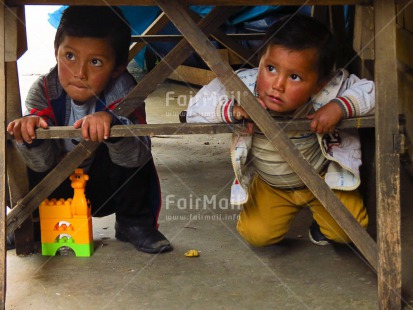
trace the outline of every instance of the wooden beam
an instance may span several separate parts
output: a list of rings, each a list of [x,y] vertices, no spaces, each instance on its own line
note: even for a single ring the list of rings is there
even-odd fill
[[[373,7],[367,6],[356,6],[355,13],[354,33],[353,38],[353,47],[355,51],[362,60],[375,60],[374,41],[374,35],[375,31],[374,20],[374,11]]]
[[[183,36],[178,34],[170,35],[145,35],[141,34],[143,35],[134,35],[131,37],[131,41],[134,42],[169,42],[178,41],[184,38]],[[237,33],[235,34],[225,34],[227,37],[236,40],[260,40],[264,37],[265,33]]]
[[[240,44],[235,39],[231,38],[218,29],[212,34],[212,38],[218,42],[231,52],[241,59],[244,64],[248,64],[254,67],[258,66],[258,63],[256,55],[256,51],[252,51],[247,49]],[[200,20],[200,16],[193,11],[189,10],[188,12],[195,22],[197,22]]]
[[[187,41],[183,39],[164,57],[162,59],[159,64],[154,67],[151,71],[140,80],[138,84],[130,93],[127,98],[120,103],[114,111],[116,114],[123,115],[130,115],[147,97],[151,93],[155,90],[159,83],[163,82],[166,78],[193,53],[194,49]],[[233,14],[239,9],[236,7],[216,7],[203,19],[196,25],[208,36],[212,33]]]
[[[245,6],[268,5],[289,5],[293,6],[310,5],[353,5],[357,4],[364,5],[371,4],[373,0],[296,0],[256,0],[252,1],[248,0],[239,0],[235,1],[229,0],[185,0],[181,2],[186,5],[203,5],[226,6]],[[54,1],[46,0],[5,0],[6,6],[27,5],[94,5],[98,6],[103,5],[128,6],[152,6],[156,5],[156,0],[111,0],[103,2],[100,0],[52,0]]]
[[[0,5],[0,204],[1,208],[0,217],[0,273],[1,271],[0,280],[0,307],[5,308],[6,286],[6,231],[5,227],[6,209],[6,164],[6,126],[5,128],[6,120],[6,90],[5,61],[4,63],[5,55],[5,8],[3,4]]]
[[[217,77],[215,73],[211,70],[183,65],[180,65],[174,70],[168,78],[172,80],[183,82],[189,84],[197,85],[202,87],[210,82]],[[224,51],[228,54],[228,50],[222,50]]]
[[[110,135],[112,137],[150,136],[163,135],[176,135],[199,134],[211,134],[230,133],[237,129],[242,130],[244,127],[228,124],[198,124],[176,123],[172,123],[170,124],[156,124],[134,125],[117,125],[112,127]],[[79,138],[82,138],[80,129],[75,129],[71,126],[63,127],[50,127],[50,129],[36,129],[36,137],[39,139]]]
[[[27,167],[18,151],[12,142],[13,141],[8,141],[7,146],[7,182],[10,195],[10,207],[12,208],[17,205],[19,200],[23,198],[29,191],[29,181],[27,173]],[[35,249],[34,244],[34,235],[32,214],[29,214],[27,218],[23,223],[19,225],[19,228],[14,231],[16,255],[28,255],[34,252]]]
[[[13,143],[9,140],[6,146],[7,156],[7,180],[10,202],[9,208],[13,208],[21,198],[23,198],[29,191],[29,183],[27,171],[27,167]],[[7,123],[12,120],[22,117],[20,94],[18,75],[17,61],[13,61],[11,62],[6,62],[6,99]],[[32,220],[32,216],[29,216],[27,220],[15,232],[15,246],[17,255],[27,255],[34,252],[34,234]]]
[[[400,135],[399,131],[398,110],[398,88],[397,75],[395,5],[394,1],[384,0],[375,0],[374,5],[376,33],[375,38],[375,47],[376,59],[375,63],[376,91],[376,173],[377,187],[376,194],[377,208],[378,274],[378,283],[379,309],[401,309],[401,238],[400,187],[400,178],[399,155],[395,150],[395,142]]]
[[[14,232],[32,213],[46,197],[52,193],[63,181],[67,179],[68,175],[72,172],[88,157],[96,150],[100,143],[87,141],[82,141],[77,147],[64,157],[54,169],[23,198],[17,202],[16,206],[9,213],[6,220],[7,232],[10,233]]]
[[[244,47],[237,42],[236,42],[234,38],[228,36],[224,33],[220,31],[216,31],[212,36],[214,39],[242,60],[244,64],[248,64],[254,67],[257,67],[259,62],[258,63],[257,57],[257,53],[258,52],[249,50]]]
[[[5,57],[5,61],[8,62],[17,61],[27,50],[27,42],[25,28],[25,16],[24,7],[20,6],[21,7],[16,7],[6,8],[5,13],[5,23],[7,26],[5,36],[5,50],[6,48]]]
[[[264,110],[249,90],[233,71],[231,67],[222,60],[214,47],[200,30],[195,25],[182,6],[178,3],[173,3],[167,0],[156,0],[157,4],[168,16],[178,29],[192,45],[207,64],[219,76],[228,92],[240,93],[240,104],[255,122],[274,147],[279,150],[281,155],[291,167],[299,176],[316,197],[330,213],[354,243],[369,262],[375,270],[377,266],[377,249],[374,241],[360,225],[331,190],[320,176],[313,168],[288,138],[277,123],[272,119],[268,112]]]
[[[400,61],[411,68],[413,68],[413,59],[411,51],[411,47],[413,46],[413,34],[405,29],[399,28],[397,30],[396,28],[397,46],[397,50],[396,48],[397,56],[398,60]]]
[[[245,127],[241,124],[220,124],[168,123],[169,124],[120,125],[112,126],[110,136],[113,137],[150,136],[163,135],[176,135],[199,134],[210,134],[231,133],[234,131],[244,131]],[[82,138],[81,133],[81,129],[74,129],[73,126],[58,126],[45,129],[36,129],[36,139],[55,139]],[[369,117],[355,118],[342,120],[337,128],[341,129],[346,128],[372,128],[375,124],[375,119],[373,115]],[[311,121],[304,119],[291,121],[291,120],[276,121],[282,130],[286,131],[309,130]]]
[[[5,64],[7,85],[6,86],[6,106],[7,104],[6,113],[6,124],[15,119],[22,117],[22,112],[20,95],[20,91],[18,75],[18,68],[17,61],[13,61],[11,62],[6,62]]]
[[[143,37],[156,34],[168,24],[169,20],[165,14],[161,13],[153,22],[142,34]],[[139,52],[146,44],[143,42],[133,42],[131,46],[129,52],[129,61],[131,61]],[[132,38],[134,37],[133,35]]]

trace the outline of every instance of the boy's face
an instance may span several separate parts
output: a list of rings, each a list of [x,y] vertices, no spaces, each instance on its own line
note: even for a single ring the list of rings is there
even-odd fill
[[[316,49],[311,48],[299,51],[291,50],[285,48],[279,45],[271,45],[260,59],[256,88],[258,95],[262,102],[269,109],[281,113],[287,113],[292,112],[301,106],[307,103],[311,95],[318,93],[324,87],[319,81],[319,75],[316,66],[318,58]]]
[[[95,38],[85,38],[69,36],[65,36],[55,53],[58,65],[58,74],[60,83],[69,96],[78,104],[84,103],[88,100],[101,94],[111,79],[119,76],[124,70],[123,66],[116,67],[116,59],[114,51],[105,39]]]

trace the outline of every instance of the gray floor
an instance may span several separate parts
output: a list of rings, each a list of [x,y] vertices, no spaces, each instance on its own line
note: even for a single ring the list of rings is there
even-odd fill
[[[174,252],[158,255],[139,253],[130,244],[122,243],[114,239],[114,216],[93,220],[95,252],[90,258],[77,258],[72,253],[48,258],[37,253],[27,257],[18,257],[13,250],[7,252],[7,309],[364,309],[378,309],[377,276],[356,250],[347,246],[315,246],[308,239],[308,226],[311,221],[310,213],[304,211],[295,219],[286,241],[279,245],[258,249],[250,247],[241,240],[235,229],[238,210],[228,206],[229,188],[233,177],[229,157],[230,134],[216,135],[197,135],[153,137],[153,151],[162,186],[163,206],[160,216],[160,230],[173,242]],[[161,85],[148,101],[148,118],[151,123],[178,122],[177,112],[184,109],[185,99],[197,91],[172,82]],[[403,241],[403,284],[404,300],[413,306],[413,236],[411,203],[404,197],[402,237]],[[402,174],[403,193],[409,193],[412,184],[408,176]],[[196,249],[201,252],[198,258],[185,258],[184,253],[191,249]],[[374,226],[368,229],[375,235]],[[372,218],[375,212],[370,210]]]

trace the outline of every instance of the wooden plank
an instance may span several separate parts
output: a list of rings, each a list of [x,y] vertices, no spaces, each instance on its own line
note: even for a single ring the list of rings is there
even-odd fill
[[[413,6],[411,1],[410,1],[407,3],[401,4],[400,7],[400,12],[403,14],[399,14],[403,16],[403,27],[408,31],[413,33]]]
[[[172,80],[185,82],[191,84],[202,86],[207,84],[217,77],[215,73],[211,70],[183,65],[180,65],[174,70],[168,78]],[[251,65],[256,66],[256,58],[252,52],[242,52],[241,53],[239,49],[238,52],[234,53],[233,50],[223,49],[216,49],[221,55],[230,65],[239,64],[245,65],[247,63]],[[231,48],[236,48],[235,45],[230,44]],[[215,36],[219,31],[216,31],[214,35]]]
[[[413,107],[412,103],[413,93],[413,73],[410,67],[399,66],[398,75],[398,84],[400,90],[399,94],[400,108],[400,112],[406,117],[405,124],[405,133],[408,141],[413,141]],[[409,151],[406,155],[413,163],[413,153]]]
[[[184,82],[196,85],[203,86],[207,84],[217,77],[215,73],[211,70],[207,69],[192,67],[184,65],[180,65],[169,75],[168,79]],[[229,57],[227,49],[216,49],[226,61],[229,62]]]
[[[6,223],[8,232],[13,232],[38,206],[41,201],[54,191],[54,189],[58,186],[98,147],[99,143],[83,141],[77,145],[73,151],[66,155],[58,165],[34,188],[13,208],[7,217]],[[142,79],[139,84],[135,87],[115,110],[118,115],[129,116],[144,99],[156,88],[157,84],[161,82],[181,63],[194,51],[184,39],[161,61],[161,63]],[[208,35],[223,23],[238,8],[234,7],[228,8],[221,7],[215,8],[200,22],[198,26],[205,31]]]
[[[178,41],[184,38],[182,35],[177,34],[169,35],[171,34],[165,35],[145,35],[141,34],[143,35],[134,35],[131,37],[131,41],[134,42],[171,42]],[[265,33],[237,33],[235,34],[224,34],[228,37],[235,40],[260,40],[264,37]]]
[[[376,173],[377,187],[376,194],[377,208],[378,274],[379,309],[401,309],[401,245],[400,224],[401,220],[400,205],[400,178],[399,155],[395,151],[394,139],[399,136],[398,108],[398,92],[396,48],[395,1],[381,0],[376,0],[374,5],[376,33],[375,46],[376,60],[375,64],[376,90]]]
[[[6,78],[7,82],[6,95],[6,108],[7,114],[6,119],[6,123],[22,116],[20,94],[17,67],[17,60],[27,49],[27,44],[25,28],[25,22],[24,7],[13,7],[5,9],[5,23],[7,26],[5,36],[5,44]],[[7,158],[7,182],[9,193],[9,200],[11,208],[25,195],[29,192],[29,186],[26,166],[12,143],[8,142],[6,146]],[[26,221],[14,232],[16,255],[27,255],[34,252],[34,236],[32,220],[31,214]]]
[[[193,53],[193,48],[186,40],[182,40],[164,57],[159,64],[154,67],[151,71],[140,80],[138,84],[130,93],[127,98],[120,103],[114,111],[116,114],[123,115],[129,115],[136,109],[137,105],[141,104],[147,97],[151,93],[155,90],[158,84],[162,82],[180,65]],[[203,19],[198,23],[198,27],[208,36],[212,33],[234,13],[239,9],[236,7],[216,7]]]
[[[7,180],[10,196],[10,203],[12,208],[17,205],[18,201],[26,195],[29,191],[28,175],[27,174],[26,166],[19,153],[12,142],[10,140],[7,144]],[[35,249],[34,244],[34,232],[33,228],[32,215],[30,214],[26,220],[14,231],[16,255],[28,255],[34,252]]]
[[[25,196],[29,191],[28,175],[26,166],[14,145],[10,140],[6,145],[7,157],[7,182],[9,191],[10,203],[10,207],[13,208],[19,200]],[[7,124],[9,121],[22,117],[20,94],[18,76],[17,61],[15,61],[6,63],[6,78],[7,80],[6,95]],[[34,252],[34,235],[32,222],[32,218],[30,215],[20,228],[15,231],[15,246],[17,255],[27,255]]]
[[[165,14],[161,13],[153,22],[142,34],[142,36],[153,35],[157,33],[162,29],[168,24],[169,20]],[[131,61],[147,43],[144,41],[142,42],[136,42],[132,43],[132,44],[129,51],[129,61]],[[134,37],[133,35],[132,38]]]
[[[375,242],[373,240],[348,211],[327,185],[283,132],[281,128],[261,106],[241,80],[236,76],[231,67],[223,62],[213,46],[207,39],[203,33],[195,26],[192,20],[185,11],[182,5],[165,0],[155,0],[160,8],[167,14],[170,19],[196,50],[197,52],[214,72],[219,76],[229,92],[239,93],[239,102],[269,140],[287,162],[330,213],[347,234],[369,262],[375,270],[377,266],[377,250]]]
[[[234,131],[243,131],[245,127],[241,124],[225,124],[221,123],[217,124],[171,123],[166,124],[124,125],[116,125],[111,128],[110,137],[117,137],[144,136],[169,135],[205,134],[231,133]],[[71,126],[60,126],[56,127],[49,127],[49,129],[42,129],[40,128],[36,130],[36,139],[42,139],[81,138],[81,129],[75,129]],[[373,115],[369,117],[355,118],[342,120],[337,128],[341,129],[346,128],[372,128],[375,124],[375,119]],[[309,130],[311,121],[304,119],[291,121],[291,120],[276,121],[283,131]]]
[[[240,59],[241,59],[243,64],[248,64],[254,67],[257,67],[258,65],[257,55],[256,51],[247,50],[245,47],[243,47],[232,38],[227,36],[227,35],[220,31],[216,31],[212,36],[214,39],[226,48],[233,54]]]
[[[8,62],[17,61],[27,50],[27,42],[25,28],[25,20],[24,7],[20,6],[21,7],[14,7],[5,9],[5,24],[8,25],[6,29],[5,38],[6,45],[5,48],[5,61]]]
[[[413,69],[413,59],[412,55],[413,37],[413,33],[409,32],[404,29],[400,28],[396,30],[397,54],[397,56],[398,60]]]
[[[5,238],[6,236],[5,217],[6,195],[6,126],[5,128],[6,120],[6,95],[5,93],[6,89],[5,66],[4,60],[5,56],[5,10],[4,5],[0,5],[0,205],[2,209],[0,213],[0,273],[1,271],[0,280],[0,307],[5,308],[6,286],[6,242]]]
[[[237,129],[242,130],[242,126],[227,124],[198,124],[176,123],[169,124],[156,124],[134,125],[117,125],[112,127],[110,137],[150,136],[163,135],[176,135],[199,134],[211,134],[230,133]],[[36,130],[36,135],[38,139],[76,138],[81,137],[81,131],[72,127],[52,127],[49,129],[40,129]]]
[[[217,77],[215,73],[211,70],[181,65],[174,70],[168,78],[172,80],[184,82],[191,84],[202,86],[207,84]]]
[[[366,6],[356,6],[355,15],[354,31],[353,42],[353,47],[356,52],[362,60],[374,60],[375,56],[374,45],[374,35],[375,31],[374,22],[374,11],[372,7]]]
[[[234,1],[230,0],[182,0],[181,2],[186,5],[197,5],[230,6],[244,6],[267,5],[292,5],[296,6],[307,5],[342,5],[371,4],[373,0],[275,0],[256,0],[252,1],[248,0],[238,0]],[[103,2],[100,0],[28,0],[8,0],[4,2],[9,6],[24,5],[33,5],[37,4],[44,5],[93,5],[100,6],[98,5],[139,6],[152,6],[156,5],[156,0],[111,0]]]
[[[218,29],[212,34],[212,38],[218,42],[231,52],[241,59],[243,64],[248,64],[254,67],[258,66],[258,63],[255,51],[251,51],[240,45],[236,40],[229,37],[224,33]],[[193,19],[196,23],[200,20],[200,16],[192,11],[188,11],[189,14]]]
[[[7,107],[6,112],[6,124],[15,119],[22,117],[20,93],[18,75],[18,70],[17,61],[13,61],[11,62],[7,62],[5,63],[7,83],[6,94],[6,103]]]

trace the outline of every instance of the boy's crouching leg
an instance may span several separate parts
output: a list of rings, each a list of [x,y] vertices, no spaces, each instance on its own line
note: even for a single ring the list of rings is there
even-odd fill
[[[300,210],[296,207],[289,204],[285,198],[282,190],[274,189],[262,180],[260,177],[256,176],[253,180],[249,188],[249,199],[244,205],[239,217],[237,225],[237,229],[241,236],[249,243],[254,246],[259,247],[275,244],[283,240],[295,215]]]
[[[257,247],[261,247],[270,245],[275,244],[283,240],[285,236],[285,232],[280,232],[274,231],[274,226],[271,227],[256,218],[251,218],[246,215],[245,211],[241,211],[238,221],[237,226],[237,230],[242,237],[251,245]]]
[[[320,227],[321,233],[330,240],[335,242],[344,244],[351,243],[351,239],[348,236],[344,231],[321,204],[316,203],[315,205],[310,208],[313,213],[313,217]],[[350,191],[342,191],[334,190],[336,195],[347,209],[360,224],[365,230],[368,225],[368,216],[367,211],[363,203],[363,200],[358,190]]]
[[[86,189],[86,194],[92,202],[92,215],[100,217],[115,213],[116,217],[115,230],[115,236],[118,240],[131,243],[137,250],[148,253],[160,253],[172,250],[172,246],[165,236],[157,229],[157,216],[160,206],[160,194],[159,185],[155,168],[152,158],[146,163],[139,167],[133,168],[122,167],[113,163],[109,155],[108,149],[104,143],[98,149],[89,173],[91,181]]]

